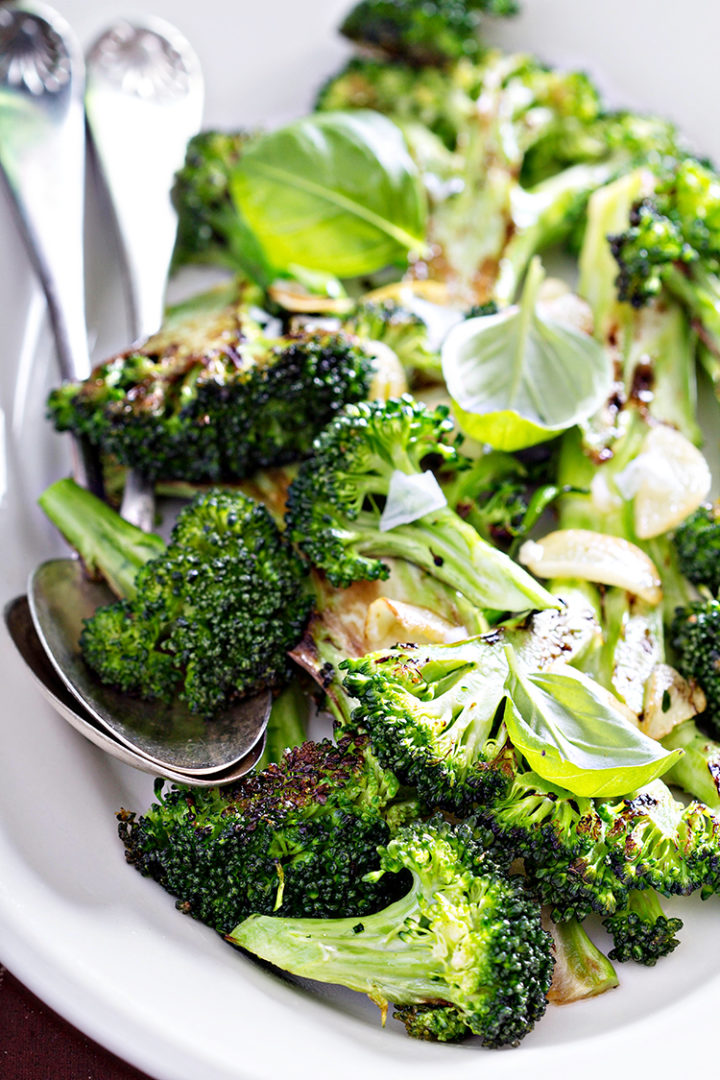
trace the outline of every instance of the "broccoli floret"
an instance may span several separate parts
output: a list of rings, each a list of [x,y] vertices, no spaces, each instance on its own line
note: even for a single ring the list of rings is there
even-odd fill
[[[417,372],[425,373],[437,380],[442,378],[442,371],[439,348],[432,345],[429,339],[428,326],[420,315],[405,308],[394,300],[370,301],[360,304],[345,324],[345,330],[362,339],[382,342],[391,348],[411,375]]]
[[[685,576],[696,585],[705,585],[716,597],[720,590],[720,502],[713,505],[700,506],[675,532],[674,541],[680,569]]]
[[[427,824],[407,826],[381,852],[381,869],[386,873],[412,873],[412,887],[398,901],[373,915],[335,920],[282,919],[254,916],[238,926],[229,937],[232,942],[294,974],[326,982],[337,983],[368,994],[385,1011],[389,1002],[400,1007],[400,1018],[408,1017],[408,1033],[422,1038],[456,1039],[463,1034],[461,1024],[488,1046],[516,1045],[544,1014],[553,965],[550,936],[541,928],[539,908],[527,898],[518,879],[510,879],[495,866],[467,823],[454,826],[436,819]],[[440,1012],[420,1012],[418,1005],[439,1008]]]
[[[632,797],[613,802],[577,797],[531,772],[517,770],[504,796],[493,805],[481,808],[481,819],[508,858],[523,858],[529,886],[552,911],[554,920],[583,919],[594,912],[605,918],[627,908],[632,890],[654,889],[665,896],[687,895],[698,889],[708,892],[716,887],[720,854],[720,820],[702,804],[694,801],[687,807],[675,800],[665,784],[657,780]]]
[[[251,231],[245,223],[232,197],[230,184],[233,170],[255,136],[246,132],[204,131],[191,138],[187,146],[184,164],[176,174],[172,192],[172,201],[179,217],[173,260],[174,269],[188,263],[201,263],[228,267],[232,270],[246,272],[254,280],[266,284],[264,257]]]
[[[251,913],[279,913],[292,917],[357,917],[376,910],[406,891],[406,879],[389,873],[373,881],[366,876],[380,867],[377,847],[391,840],[390,822],[402,816],[401,789],[393,775],[379,768],[363,740],[346,738],[339,744],[307,742],[289,751],[281,760],[231,786],[214,788],[156,787],[157,800],[142,817],[122,810],[119,829],[128,862],[177,897],[177,908],[225,934]]]
[[[388,115],[406,131],[411,126],[419,125],[439,138],[448,150],[454,149],[461,131],[471,113],[482,84],[482,69],[466,61],[461,61],[446,70],[429,67],[418,68],[394,61],[390,63],[366,57],[352,57],[341,72],[325,83],[318,95],[315,108],[322,111],[369,109]]]
[[[426,0],[421,5],[412,0],[361,0],[346,17],[341,26],[341,32],[352,41],[365,47],[381,50],[388,57],[423,66],[439,66],[462,57],[478,57],[483,48],[479,35],[483,15],[507,16],[514,15],[519,8],[515,0]]]
[[[482,636],[453,644],[397,646],[341,663],[347,692],[359,701],[352,722],[369,733],[372,744],[381,761],[418,790],[428,804],[467,813],[477,803],[490,803],[504,793],[513,770],[513,757],[501,719],[507,673],[504,644],[511,644],[527,664],[537,671],[560,658],[569,659],[582,646],[588,631],[584,614],[568,608],[561,612],[545,612],[525,624],[505,626]]]
[[[703,720],[713,735],[720,737],[720,602],[713,598],[702,598],[677,610],[672,623],[671,634],[672,645],[676,652],[678,669],[686,678],[695,679],[706,695],[708,707],[703,716]]]
[[[603,925],[613,938],[614,945],[609,955],[609,959],[622,962],[632,960],[646,966],[654,966],[658,959],[670,954],[680,943],[675,936],[684,926],[680,918],[667,918],[657,895],[652,889],[642,891],[632,890],[629,894],[627,906],[605,919]]]
[[[288,545],[266,509],[239,493],[212,491],[195,499],[178,517],[167,546],[157,537],[153,538],[154,555],[139,568],[131,557],[124,562],[131,538],[144,535],[71,480],[61,480],[41,496],[41,507],[86,561],[104,573],[107,564],[123,599],[86,621],[81,640],[83,656],[102,681],[126,691],[168,702],[181,697],[192,711],[208,719],[236,699],[282,683],[288,672],[287,651],[299,640],[312,603],[304,588],[305,567]]]
[[[696,325],[707,348],[699,354],[718,391],[720,385],[720,251],[720,178],[711,167],[690,157],[681,157],[678,162],[656,169],[654,192],[642,198],[633,205],[626,228],[610,237],[611,247],[619,268],[617,287],[620,298],[636,307],[641,307],[660,294],[670,294],[681,302]]]
[[[58,430],[76,432],[130,468],[137,468],[147,477],[194,482],[215,482],[246,477],[259,468],[291,462],[309,453],[314,436],[345,404],[365,397],[370,381],[370,359],[341,334],[307,333],[269,339],[241,301],[242,290],[233,285],[199,296],[170,311],[161,330],[142,344],[97,366],[85,382],[65,384],[49,395],[49,414]]]
[[[453,426],[444,407],[431,412],[408,396],[384,403],[374,402],[348,406],[315,441],[313,457],[302,466],[288,494],[288,531],[313,565],[323,570],[333,585],[344,588],[356,580],[386,578],[388,571],[381,558],[393,556],[406,559],[457,590],[478,607],[504,611],[519,611],[559,606],[559,602],[510,559],[483,540],[475,530],[445,505],[405,524],[384,528],[382,516],[392,489],[420,480],[426,463],[453,460],[457,452],[448,440]]]

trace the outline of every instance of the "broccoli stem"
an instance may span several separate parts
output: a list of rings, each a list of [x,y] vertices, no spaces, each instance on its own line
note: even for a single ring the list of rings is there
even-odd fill
[[[613,964],[595,945],[586,933],[583,923],[577,919],[573,918],[559,923],[544,919],[544,926],[552,935],[555,948],[555,964],[553,979],[548,997],[552,1004],[564,1004],[598,995],[618,986],[619,980]]]
[[[228,936],[228,940],[282,969],[298,976],[341,985],[366,994],[382,1008],[388,1004],[416,1004],[437,999],[439,984],[445,1001],[449,988],[443,976],[443,962],[433,958],[427,943],[423,939],[405,940],[398,935],[398,928],[419,917],[417,886],[402,898],[378,913],[368,916],[337,919],[286,919],[264,916],[250,916]]]
[[[162,553],[167,545],[157,534],[147,533],[125,521],[104,502],[68,478],[57,482],[45,490],[37,502],[66,539],[78,552],[90,573],[103,576],[114,593],[120,598],[131,599],[135,596],[135,578],[141,567]]]
[[[720,744],[711,739],[700,730],[694,720],[690,719],[678,725],[660,741],[667,750],[681,748],[685,751],[684,756],[669,770],[664,779],[714,809],[720,808]]]
[[[380,533],[374,517],[360,513],[353,523],[352,543],[360,554],[370,557],[396,557],[406,559],[458,591],[477,607],[501,612],[510,611],[541,610],[561,607],[561,603],[508,556],[485,541],[453,511],[446,507],[426,515],[409,525],[402,525]]]

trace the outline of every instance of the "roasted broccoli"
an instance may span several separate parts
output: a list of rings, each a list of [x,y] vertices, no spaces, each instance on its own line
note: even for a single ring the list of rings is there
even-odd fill
[[[340,29],[347,38],[364,47],[379,50],[390,58],[421,66],[440,66],[463,57],[477,57],[483,49],[479,34],[484,15],[507,16],[515,14],[519,8],[516,0],[426,0],[421,5],[412,0],[361,0],[344,19]]]
[[[359,304],[344,326],[345,330],[361,339],[383,342],[395,352],[403,366],[411,376],[419,372],[438,380],[442,375],[439,347],[431,341],[428,325],[419,313],[409,310],[396,301],[387,300],[383,301],[367,301]]]
[[[674,543],[681,572],[695,585],[707,587],[715,597],[720,591],[720,503],[712,505],[703,505],[683,522],[674,533]]]
[[[664,775],[667,782],[676,785],[686,792],[715,810],[720,809],[720,744],[703,732],[695,721],[691,719],[677,725],[661,740],[666,749],[671,750],[681,748],[685,755]]]
[[[366,740],[346,738],[338,744],[308,742],[288,751],[279,762],[226,787],[200,789],[172,786],[164,790],[161,780],[156,786],[156,801],[142,817],[121,810],[119,830],[128,862],[177,897],[177,908],[225,934],[251,913],[279,913],[294,917],[321,917],[364,916],[397,898],[407,887],[403,876],[366,877],[380,867],[377,847],[387,842],[406,814],[417,815],[417,805],[403,802],[404,794],[394,776],[379,767],[367,748]]]
[[[372,915],[331,920],[270,918],[256,914],[238,926],[228,940],[294,974],[326,982],[337,983],[365,993],[385,1011],[392,1002],[411,1036],[448,1041],[475,1034],[489,1047],[518,1044],[544,1013],[553,964],[550,936],[541,927],[540,910],[525,894],[520,880],[509,878],[493,863],[468,824],[451,825],[436,818],[429,823],[412,825],[400,831],[380,853],[383,874],[412,874],[412,886],[398,901]]]
[[[490,803],[504,792],[512,774],[514,760],[502,719],[507,663],[503,646],[510,643],[526,663],[537,671],[562,658],[569,660],[587,641],[588,627],[585,613],[568,608],[561,612],[547,611],[526,623],[499,628],[485,635],[453,644],[396,646],[342,663],[346,691],[359,701],[351,721],[369,733],[373,748],[382,762],[415,787],[427,803],[460,812],[468,812],[478,803]]]
[[[658,959],[670,954],[680,943],[675,936],[682,928],[683,924],[679,918],[667,918],[663,910],[656,892],[650,888],[642,891],[630,890],[627,905],[604,920],[604,926],[613,938],[613,948],[609,954],[609,959],[622,962],[632,960],[647,966],[654,966]]]
[[[317,433],[347,403],[363,399],[370,384],[370,359],[343,335],[323,333],[268,338],[243,301],[243,287],[232,285],[198,296],[170,311],[161,330],[142,344],[99,365],[83,383],[67,383],[49,395],[49,413],[58,430],[78,433],[118,460],[154,479],[215,482],[248,476],[258,468],[290,462],[307,454]]]
[[[706,695],[708,708],[702,717],[712,734],[720,737],[720,602],[713,598],[702,598],[676,610],[671,629],[671,640],[677,656],[677,666],[685,676],[697,680]]]
[[[283,682],[288,670],[287,652],[300,638],[312,603],[304,588],[304,566],[285,541],[266,509],[239,493],[212,491],[197,498],[179,514],[167,547],[159,537],[148,537],[71,480],[61,480],[46,490],[39,501],[46,514],[76,548],[88,566],[106,576],[123,600],[98,610],[85,624],[80,645],[85,660],[102,680],[122,690],[169,703],[180,697],[192,711],[208,719],[237,698]]]
[[[307,738],[307,731],[310,709],[310,698],[298,676],[295,676],[273,701],[265,734],[265,747],[262,755],[255,767],[255,772],[262,772],[268,765],[280,762],[286,751],[302,744]]]
[[[230,184],[233,170],[254,137],[248,132],[204,131],[191,138],[187,146],[184,164],[176,174],[171,199],[179,217],[173,261],[174,268],[190,263],[205,263],[226,267],[237,272],[246,272],[254,280],[263,283],[266,271],[264,257],[250,229],[246,226],[232,197]]]
[[[346,587],[355,580],[385,578],[388,572],[381,558],[392,556],[406,559],[457,590],[478,607],[502,612],[558,607],[560,603],[504,554],[487,543],[444,502],[439,489],[431,496],[436,509],[422,513],[427,503],[425,465],[455,459],[457,452],[448,440],[453,426],[444,407],[431,412],[408,396],[395,400],[351,405],[325,429],[315,442],[313,457],[302,466],[288,494],[288,532],[314,566],[324,571],[334,586]],[[408,495],[414,503],[421,485],[421,510],[407,518]],[[396,512],[406,523],[392,524]]]

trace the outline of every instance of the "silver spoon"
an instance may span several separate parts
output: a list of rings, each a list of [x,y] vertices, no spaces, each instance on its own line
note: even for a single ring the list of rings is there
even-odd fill
[[[45,6],[27,4],[0,9],[0,28],[5,31],[0,70],[0,162],[4,169],[49,302],[70,330],[57,342],[60,350],[65,343],[63,376],[80,378],[89,370],[82,303],[82,257],[76,254],[82,234],[77,218],[78,189],[82,194],[84,156],[83,127],[78,128],[78,108],[82,109],[83,60],[65,23]],[[41,642],[58,675],[87,712],[121,742],[156,766],[155,771],[167,769],[186,772],[189,777],[229,769],[256,747],[263,734],[271,704],[269,692],[242,702],[219,721],[203,724],[200,741],[197,721],[186,710],[133,701],[135,726],[125,723],[130,699],[119,694],[115,700],[97,695],[98,687],[82,664],[73,664],[82,617],[109,599],[104,587],[85,582],[78,559],[53,560],[32,575],[29,589],[30,609]],[[38,184],[34,178],[37,168],[53,178],[53,184]],[[21,122],[23,137],[11,138],[15,122]],[[180,731],[171,739],[169,734],[185,712]],[[52,233],[59,222],[63,242],[59,244]],[[60,169],[54,155],[60,155],[64,167]],[[68,580],[75,580],[76,588],[67,588]],[[69,132],[68,150],[64,141],[65,130]],[[66,228],[70,217],[77,228]]]
[[[42,694],[53,708],[77,731],[97,747],[124,763],[144,772],[157,776],[158,768],[154,762],[124,746],[98,726],[66,688],[48,659],[35,630],[26,596],[21,596],[7,603],[4,613],[5,622],[12,640],[33,676]],[[265,734],[247,755],[227,770],[203,776],[191,776],[164,766],[162,772],[164,777],[175,782],[200,787],[206,787],[229,783],[241,778],[257,763],[265,748]]]

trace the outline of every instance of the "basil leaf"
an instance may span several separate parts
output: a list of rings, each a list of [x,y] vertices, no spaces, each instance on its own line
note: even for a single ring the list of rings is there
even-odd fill
[[[472,438],[509,452],[550,439],[595,413],[609,396],[612,382],[612,369],[609,355],[595,339],[572,327],[546,319],[536,305],[537,294],[545,274],[539,260],[534,259],[528,271],[520,303],[493,314],[467,320],[450,331],[442,348],[442,368],[460,427]]]
[[[293,264],[340,277],[368,274],[407,257],[408,251],[420,251],[424,247],[426,204],[423,186],[400,129],[386,117],[370,111],[327,112],[304,118],[257,140],[241,157],[231,181],[231,192],[239,210],[263,248],[268,261],[280,271]]]
[[[659,777],[674,765],[681,755],[677,751],[669,752],[658,742],[644,735],[613,708],[599,687],[591,679],[574,670],[566,673],[522,673],[511,648],[506,648],[510,671],[505,686],[508,694],[504,718],[511,741],[540,776],[569,790],[578,796],[601,797],[625,795]]]

